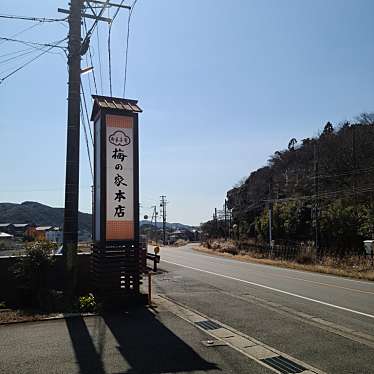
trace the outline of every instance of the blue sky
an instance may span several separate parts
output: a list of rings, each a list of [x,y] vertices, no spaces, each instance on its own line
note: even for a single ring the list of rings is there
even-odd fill
[[[132,17],[126,97],[137,99],[144,111],[140,119],[141,196],[142,214],[150,213],[150,205],[158,204],[160,195],[168,195],[168,221],[197,224],[210,218],[215,207],[221,208],[228,189],[253,170],[266,164],[269,155],[286,147],[290,138],[301,139],[316,135],[327,121],[335,123],[351,119],[362,112],[374,110],[374,28],[372,20],[374,2],[370,0],[190,0],[139,0]],[[66,58],[61,53],[46,55],[0,84],[0,152],[1,166],[0,201],[15,202],[34,200],[54,206],[63,206],[64,196],[67,93],[67,77]],[[112,69],[114,96],[122,96],[127,13],[124,9],[117,18],[112,30]],[[20,1],[2,0],[0,13],[45,17],[61,17],[56,8],[68,8],[68,1]],[[107,41],[108,25],[101,23],[99,29],[99,50],[96,32],[91,42],[99,94],[109,95]],[[68,29],[62,23],[40,24],[16,37],[29,41],[50,42],[65,38]],[[90,187],[92,183],[82,130],[80,210],[89,212],[91,208]],[[0,37],[9,37],[33,24],[29,22],[0,19]],[[5,69],[19,66],[25,60],[17,59],[7,64],[1,62],[9,56],[0,56],[0,77],[6,75]],[[22,45],[0,42],[0,55],[26,48]],[[88,82],[89,75],[84,75],[85,93],[90,94]],[[101,59],[102,92],[99,63],[99,51]],[[87,64],[83,57],[82,66]]]

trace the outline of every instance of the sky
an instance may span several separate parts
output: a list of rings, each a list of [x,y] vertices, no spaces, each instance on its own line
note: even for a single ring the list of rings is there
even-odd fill
[[[372,19],[374,4],[372,0],[196,0],[138,0],[133,12],[130,26],[126,97],[138,100],[143,112],[140,116],[140,189],[141,215],[151,214],[151,205],[159,206],[160,194],[168,198],[167,221],[196,225],[210,219],[215,207],[221,208],[228,190],[251,172],[264,165],[275,151],[285,149],[291,138],[301,139],[317,135],[328,120],[335,124],[353,119],[361,113],[374,111],[374,26]],[[67,62],[63,50],[54,49],[5,80],[0,86],[0,202],[36,201],[56,207],[64,205],[67,99]],[[112,25],[111,48],[113,96],[123,97],[124,63],[128,11],[123,8]],[[109,95],[108,60],[108,24],[101,22],[90,42],[98,94]],[[56,8],[68,8],[68,1],[1,0],[0,14],[40,17],[63,18]],[[22,40],[49,43],[66,38],[68,30],[65,21],[38,24],[14,37]],[[80,211],[91,212],[91,177],[84,134],[81,130]],[[7,61],[13,52],[28,48],[24,45],[0,40],[0,79],[38,53],[29,54]],[[9,37],[35,24],[29,21],[0,19],[0,37]],[[82,77],[90,112],[93,104],[89,97],[95,91],[92,72]],[[85,55],[82,59],[82,67],[90,65]]]

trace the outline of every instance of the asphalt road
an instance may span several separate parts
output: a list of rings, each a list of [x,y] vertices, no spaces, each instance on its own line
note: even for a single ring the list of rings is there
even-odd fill
[[[199,311],[292,356],[329,373],[374,373],[374,283],[274,267],[266,265],[247,263],[194,251],[191,245],[179,248],[161,247],[160,274],[155,277],[158,291],[181,303]]]
[[[4,325],[0,326],[0,374],[28,373],[33,374],[122,374],[205,373],[218,374],[222,373],[271,374],[270,370],[244,357],[239,353],[227,346],[205,347],[201,342],[210,337],[182,319],[167,311],[153,312],[149,309],[139,307],[117,314],[83,318],[79,317],[49,321]]]

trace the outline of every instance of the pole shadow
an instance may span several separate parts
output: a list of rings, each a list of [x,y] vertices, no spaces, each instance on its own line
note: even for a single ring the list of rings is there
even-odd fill
[[[154,374],[183,372],[219,370],[216,364],[206,361],[189,346],[156,318],[154,314],[144,307],[138,307],[130,310],[129,316],[120,313],[112,314],[107,314],[103,316],[104,320],[110,331],[116,339],[119,345],[117,348],[125,360],[128,362],[132,369],[125,374],[136,373],[141,373]]]
[[[70,337],[79,368],[81,374],[106,374],[100,353],[98,353],[93,342],[84,320],[82,317],[76,317],[72,318],[66,318],[65,321]],[[103,339],[105,343],[105,339]]]
[[[206,361],[188,345],[156,318],[154,314],[144,307],[136,307],[129,310],[125,313],[109,313],[97,318],[91,335],[83,317],[66,318],[65,321],[70,337],[79,369],[80,374],[106,374],[103,353],[105,351],[117,350],[128,364],[118,374],[131,374],[140,373],[153,374],[187,372],[197,371],[202,372],[207,372],[211,370],[219,370],[216,364]],[[106,339],[110,332],[116,340]],[[95,347],[94,340],[97,343]]]

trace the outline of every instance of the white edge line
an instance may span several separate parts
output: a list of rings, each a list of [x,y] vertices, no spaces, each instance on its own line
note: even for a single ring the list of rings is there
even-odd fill
[[[209,274],[233,280],[252,285],[273,291],[281,293],[292,296],[309,301],[334,308],[350,312],[355,314],[360,315],[374,319],[374,315],[369,314],[340,306],[311,298],[286,291],[271,287],[260,284],[253,282],[225,275],[209,271],[180,264],[164,260],[162,261],[167,263],[197,271],[203,272]]]
[[[191,248],[193,252],[190,252],[197,256],[214,258],[217,259],[223,259],[219,262],[224,262],[224,260],[236,263],[247,264],[263,268],[272,268],[281,271],[286,271],[291,273],[296,272],[313,276],[317,276],[343,281],[351,282],[373,286],[374,282],[369,280],[361,279],[354,279],[346,277],[333,274],[314,272],[306,270],[298,269],[294,269],[283,267],[278,266],[270,264],[264,264],[255,262],[243,261],[238,259],[232,258],[226,258],[217,254],[211,254],[207,252],[201,252],[192,248]],[[195,252],[200,252],[196,253]]]

